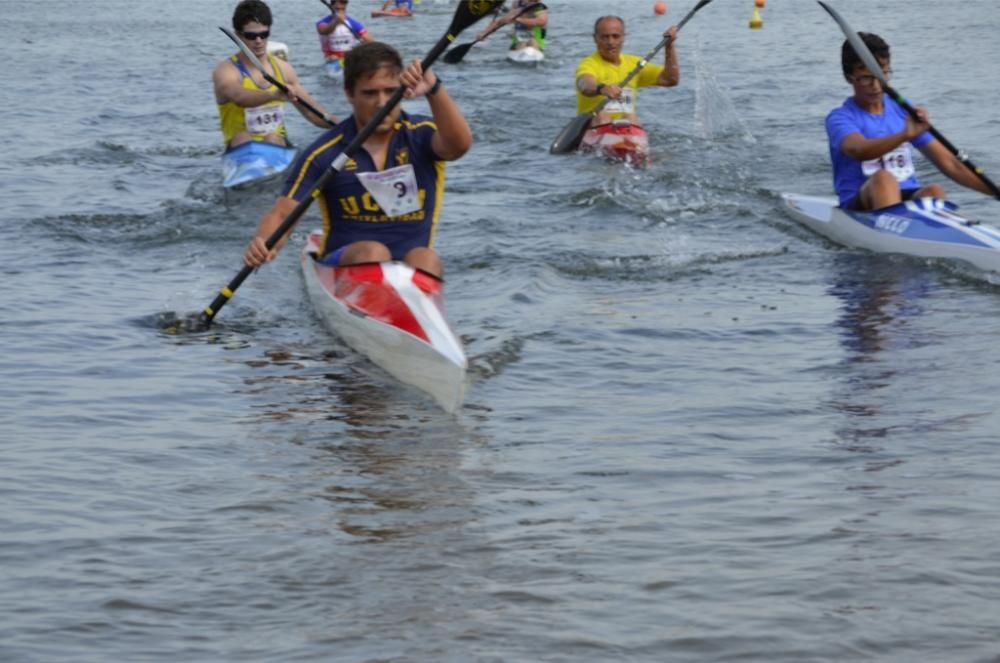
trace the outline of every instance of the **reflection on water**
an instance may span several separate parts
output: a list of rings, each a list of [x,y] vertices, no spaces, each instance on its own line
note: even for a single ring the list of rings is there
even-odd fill
[[[907,371],[907,366],[898,364],[898,355],[893,351],[888,359],[882,356],[886,350],[898,351],[920,343],[912,320],[923,313],[921,301],[933,286],[934,271],[890,258],[844,252],[839,257],[837,278],[828,291],[842,301],[841,314],[836,323],[841,344],[847,350],[841,396],[830,403],[834,409],[845,414],[844,426],[836,431],[841,443],[849,450],[869,453],[881,449],[896,425],[883,423],[894,420],[893,413],[897,407],[890,390],[900,371]]]

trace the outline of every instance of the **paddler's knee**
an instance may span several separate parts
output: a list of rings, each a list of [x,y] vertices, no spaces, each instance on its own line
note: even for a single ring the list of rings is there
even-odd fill
[[[440,278],[443,276],[443,266],[439,257],[432,249],[425,247],[416,247],[407,252],[404,258],[404,262],[413,267],[429,273]]]
[[[364,240],[349,244],[345,249],[339,261],[339,265],[346,265],[373,262],[386,262],[392,259],[390,250],[383,244],[376,241]]]

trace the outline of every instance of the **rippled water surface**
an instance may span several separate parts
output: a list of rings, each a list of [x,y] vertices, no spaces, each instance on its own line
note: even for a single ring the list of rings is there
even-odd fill
[[[516,68],[504,61],[502,35],[475,47],[460,65],[437,67],[471,121],[478,143],[451,167],[438,246],[448,269],[448,313],[471,358],[467,403],[455,417],[447,415],[327,335],[307,303],[294,250],[248,279],[208,333],[171,335],[156,327],[157,315],[199,311],[239,269],[242,249],[275,191],[223,195],[220,185],[220,146],[209,72],[233,46],[214,26],[228,24],[233,2],[193,0],[154,4],[99,0],[82,4],[20,3],[8,11],[8,142],[0,167],[0,276],[0,499],[0,661],[696,661],[997,661],[1000,523],[996,348],[1000,301],[996,280],[955,267],[838,248],[797,226],[781,211],[781,192],[830,193],[823,115],[850,92],[839,73],[840,29],[814,2],[770,0],[761,31],[749,31],[750,0],[714,0],[685,26],[678,44],[684,76],[678,89],[643,91],[639,109],[651,134],[653,164],[639,172],[581,156],[551,157],[545,148],[573,114],[572,77],[596,16],[611,11],[629,19],[628,50],[644,54],[692,3],[671,2],[667,19],[654,19],[647,1],[553,0],[549,58],[541,67]],[[835,4],[856,29],[879,32],[892,43],[896,87],[930,109],[936,126],[995,178],[1000,174],[1000,70],[993,2],[842,1]],[[343,94],[323,78],[313,24],[323,13],[319,3],[274,0],[274,38],[286,42],[305,85],[332,111],[345,113]],[[418,58],[446,31],[454,5],[424,0],[413,20],[371,20],[371,32]],[[969,217],[1000,221],[995,201],[950,186]],[[305,145],[316,131],[296,115],[291,137]],[[363,18],[377,2],[356,0],[350,6]],[[291,243],[319,220],[311,211]]]

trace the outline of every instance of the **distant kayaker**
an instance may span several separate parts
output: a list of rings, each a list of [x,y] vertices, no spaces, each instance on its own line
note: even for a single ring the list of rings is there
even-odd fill
[[[244,257],[245,264],[256,267],[274,258],[280,245],[268,252],[265,241],[302,200],[309,196],[315,183],[376,113],[385,105],[400,85],[407,87],[406,98],[426,96],[433,117],[407,114],[397,104],[352,158],[345,161],[318,198],[325,232],[321,262],[332,265],[402,260],[415,267],[439,276],[443,273],[441,262],[433,248],[444,188],[445,162],[460,158],[472,145],[472,133],[461,111],[433,70],[423,71],[418,60],[404,68],[399,53],[389,45],[371,41],[355,47],[344,57],[344,88],[354,113],[305,149],[288,176],[282,195],[261,221]]]
[[[242,52],[237,53],[219,63],[213,73],[213,82],[223,136],[227,148],[251,141],[264,141],[281,145],[288,144],[284,113],[285,101],[291,101],[309,122],[325,129],[337,122],[301,85],[292,64],[267,53],[267,46],[272,20],[270,9],[263,0],[244,0],[236,6],[232,19],[233,30],[263,65],[268,74],[288,87],[291,95],[287,95],[266,80]],[[318,117],[297,103],[300,98],[326,116],[328,120]]]
[[[386,0],[382,7],[382,11],[392,11],[401,14],[410,15],[413,10],[413,0]]]
[[[532,47],[544,52],[548,21],[548,11],[546,6],[536,0],[515,0],[511,9],[503,15],[495,19],[477,35],[477,39],[481,41],[490,33],[505,25],[514,24],[514,29],[510,49],[515,50]],[[536,8],[526,10],[524,9],[537,4]]]
[[[916,176],[912,148],[915,147],[943,173],[959,184],[984,193],[991,194],[986,184],[980,179],[927,130],[930,126],[926,108],[917,108],[918,120],[914,118],[884,91],[878,78],[868,69],[846,39],[841,47],[842,74],[853,89],[853,95],[826,116],[826,124],[835,190],[842,208],[858,210],[881,209],[912,198],[929,197],[945,198],[945,189],[937,184],[922,186]],[[870,33],[858,33],[874,56],[887,79],[891,73],[890,47],[880,36]]]
[[[577,114],[592,112],[606,96],[609,101],[593,120],[594,125],[606,124],[616,119],[624,119],[638,125],[636,106],[638,88],[652,86],[672,87],[678,85],[680,78],[680,70],[675,46],[678,28],[672,25],[663,35],[671,39],[665,51],[665,60],[663,65],[648,63],[632,78],[624,89],[619,85],[640,62],[640,57],[622,52],[626,34],[624,19],[616,16],[602,16],[595,22],[593,36],[597,50],[582,60],[576,69]]]
[[[348,0],[333,0],[329,5],[331,9],[331,14],[318,21],[316,27],[326,61],[342,59],[345,54],[358,44],[365,41],[374,41],[365,26],[359,21],[347,14]]]

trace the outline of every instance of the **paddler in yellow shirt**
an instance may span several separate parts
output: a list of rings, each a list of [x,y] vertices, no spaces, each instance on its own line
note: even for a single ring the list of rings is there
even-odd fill
[[[663,36],[671,38],[665,52],[665,60],[663,65],[648,63],[629,82],[625,88],[618,86],[640,62],[641,57],[622,52],[626,34],[624,19],[616,16],[602,16],[595,22],[593,37],[598,50],[582,60],[576,69],[577,110],[579,114],[592,112],[606,96],[609,101],[591,122],[595,126],[623,119],[638,125],[636,110],[638,88],[653,86],[671,87],[679,84],[680,72],[675,46],[678,29],[676,25],[669,27]]]
[[[325,129],[338,121],[321,107],[301,85],[294,69],[291,64],[268,53],[267,46],[272,20],[270,9],[263,0],[244,0],[236,6],[232,19],[233,29],[237,35],[257,57],[269,75],[288,87],[290,95],[286,95],[277,87],[267,81],[241,51],[219,63],[213,73],[213,82],[223,136],[227,149],[251,141],[264,141],[280,145],[287,145],[287,134],[284,117],[285,102],[289,100],[310,123]],[[300,99],[318,110],[324,117],[318,116],[297,103]]]

